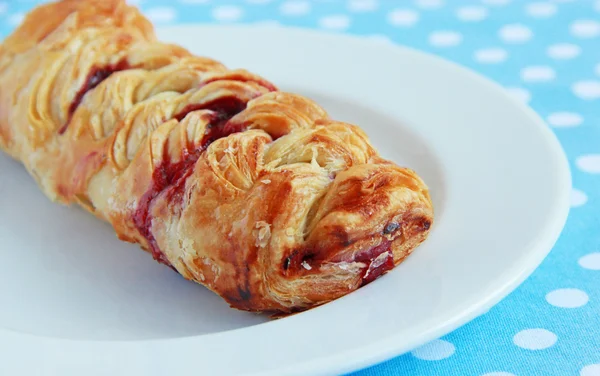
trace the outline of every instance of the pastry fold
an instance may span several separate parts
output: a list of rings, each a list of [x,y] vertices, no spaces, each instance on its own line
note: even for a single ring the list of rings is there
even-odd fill
[[[233,70],[210,58],[195,56],[182,47],[157,41],[151,23],[135,8],[120,0],[63,0],[36,7],[0,46],[0,148],[23,164],[49,199],[66,205],[77,204],[111,225],[120,239],[138,244],[158,261],[215,292],[235,308],[252,311],[286,313],[304,310],[343,296],[383,275],[401,262],[428,236],[433,219],[433,208],[426,185],[416,173],[381,157],[360,127],[332,119],[319,104],[301,95],[279,91],[271,82],[243,69]]]

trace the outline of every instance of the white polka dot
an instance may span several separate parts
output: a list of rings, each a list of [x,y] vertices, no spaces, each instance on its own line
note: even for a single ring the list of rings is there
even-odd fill
[[[548,116],[547,120],[549,124],[555,127],[572,127],[581,125],[583,121],[583,117],[577,113],[565,112],[555,112],[557,113],[552,113]]]
[[[512,373],[506,372],[492,372],[490,373],[486,373],[481,376],[517,376]]]
[[[582,99],[591,100],[600,98],[600,81],[578,81],[572,85],[572,90],[576,95]]]
[[[274,0],[245,0],[247,3],[261,5],[267,4],[273,1]]]
[[[411,352],[413,356],[419,359],[424,360],[428,360],[432,361],[437,360],[441,360],[447,358],[451,356],[455,353],[455,346],[451,343],[447,341],[438,339],[430,342],[416,349]]]
[[[376,10],[378,8],[378,4],[377,0],[350,0],[348,3],[348,10],[352,11],[353,12],[367,12]]]
[[[342,30],[347,29],[350,25],[350,18],[345,15],[332,15],[324,17],[319,20],[319,25],[324,28],[328,29],[337,30]]]
[[[600,35],[600,22],[591,20],[578,20],[573,22],[570,26],[570,31],[573,36],[581,38],[591,38],[596,37]]]
[[[579,55],[581,51],[580,47],[573,44],[563,43],[561,44],[556,44],[552,45],[547,48],[547,52],[548,56],[554,59],[570,59],[575,57]]]
[[[600,364],[592,364],[586,366],[582,368],[579,374],[581,376],[600,376]]]
[[[487,17],[488,13],[487,9],[481,6],[469,6],[463,7],[458,9],[456,13],[457,16],[461,21],[470,22],[482,21]]]
[[[555,72],[551,67],[547,66],[530,66],[522,69],[521,72],[521,77],[523,81],[530,82],[547,82],[553,80],[555,77]]]
[[[525,89],[516,87],[509,87],[505,89],[509,95],[515,99],[516,99],[524,103],[528,103],[531,99],[531,95],[529,91]]]
[[[540,350],[548,348],[554,345],[557,340],[557,336],[553,333],[545,329],[529,329],[518,332],[513,338],[514,344],[522,348],[530,350]]]
[[[285,15],[296,16],[305,15],[309,13],[311,9],[310,3],[306,1],[288,1],[280,5],[280,12]]]
[[[526,8],[526,12],[531,16],[540,18],[549,17],[555,14],[557,10],[556,5],[550,3],[540,2],[528,4]]]
[[[228,5],[216,7],[212,10],[212,17],[218,21],[225,22],[230,22],[239,20],[243,16],[243,12],[242,8],[236,6]]]
[[[531,30],[527,27],[523,25],[519,24],[510,24],[502,27],[499,31],[499,35],[502,40],[508,43],[523,43],[528,41],[532,38],[533,34]]]
[[[576,189],[572,189],[570,197],[570,204],[572,208],[574,208],[582,206],[586,203],[588,199],[587,195],[583,191]]]
[[[16,14],[12,14],[8,19],[8,21],[9,25],[13,26],[17,26],[21,24],[25,17],[26,16],[22,13],[14,13]]]
[[[475,60],[481,63],[500,63],[506,60],[508,55],[507,51],[501,48],[485,48],[487,49],[482,49],[475,51],[474,56]]]
[[[588,295],[583,291],[578,289],[570,288],[563,289],[559,289],[549,292],[546,296],[546,301],[550,304],[557,307],[564,308],[577,308],[585,305],[588,303],[589,299]]]
[[[590,154],[581,156],[576,159],[576,164],[579,169],[584,172],[594,174],[600,174],[600,154]]]
[[[503,6],[508,4],[512,0],[482,0],[483,3],[487,5],[498,6]]]
[[[584,256],[580,258],[578,262],[580,266],[586,269],[593,270],[600,270],[600,252],[594,252],[596,253],[591,253]]]
[[[396,26],[409,27],[414,25],[419,19],[419,15],[417,12],[410,10],[396,9],[387,14],[387,20],[391,25]]]
[[[154,7],[156,8],[151,8],[144,12],[144,13],[152,23],[163,23],[170,22],[175,20],[177,15],[174,9],[169,7]]]
[[[439,47],[450,47],[459,45],[462,41],[462,34],[452,31],[437,31],[429,34],[429,43],[434,46]]]
[[[444,5],[444,1],[442,0],[416,0],[416,5],[421,8],[426,9],[436,9],[440,8]]]

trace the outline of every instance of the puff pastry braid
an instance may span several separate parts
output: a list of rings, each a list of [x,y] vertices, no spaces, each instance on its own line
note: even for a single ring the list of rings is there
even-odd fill
[[[136,9],[119,0],[64,0],[36,7],[0,47],[0,148],[22,163],[49,199],[65,204],[77,204],[113,226],[120,240],[136,243],[184,277],[208,287],[237,309],[283,313],[300,311],[335,299],[363,286],[393,268],[427,237],[434,216],[427,186],[413,171],[382,159],[359,127],[333,120],[319,105],[304,97],[280,91],[268,81],[245,70],[231,70],[211,59],[195,56],[181,47],[156,41],[151,23]]]

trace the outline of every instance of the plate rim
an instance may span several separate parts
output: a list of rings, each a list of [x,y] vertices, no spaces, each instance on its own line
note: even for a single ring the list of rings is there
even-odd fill
[[[400,50],[409,55],[418,55],[431,61],[437,66],[441,65],[460,72],[510,102],[526,115],[532,126],[536,126],[560,163],[556,167],[557,181],[563,196],[556,200],[555,216],[544,232],[544,237],[531,246],[528,254],[530,261],[526,267],[514,267],[517,271],[512,272],[503,285],[461,314],[454,315],[452,319],[429,330],[411,343],[393,346],[395,337],[393,334],[379,342],[345,352],[310,360],[300,365],[296,363],[287,367],[256,373],[261,375],[346,373],[374,365],[405,353],[425,343],[445,335],[471,321],[497,304],[526,280],[542,263],[560,236],[565,225],[570,211],[570,191],[572,187],[572,178],[568,160],[565,152],[557,137],[547,125],[540,115],[529,106],[510,96],[500,84],[485,76],[465,66],[427,51],[396,43],[381,43],[379,48]],[[173,344],[178,341],[186,342],[214,338],[225,335],[229,336],[261,325],[190,337],[167,339],[154,339],[139,341],[112,341],[76,340],[46,337],[14,332],[0,327],[0,343],[6,338],[19,339],[26,342],[37,341],[67,345],[89,345],[97,349],[108,344],[123,344],[128,346],[133,342]],[[354,43],[365,43],[369,37],[364,35],[323,31],[312,28],[280,25],[268,25],[247,23],[227,25],[199,23],[184,23],[175,25],[156,28],[158,32],[167,30],[171,32],[194,29],[198,30],[264,28],[268,30],[281,29],[294,33],[305,34],[309,37],[329,37],[346,39]],[[365,351],[365,347],[380,349],[376,351]],[[344,358],[343,364],[332,360]],[[356,353],[362,355],[357,358]]]

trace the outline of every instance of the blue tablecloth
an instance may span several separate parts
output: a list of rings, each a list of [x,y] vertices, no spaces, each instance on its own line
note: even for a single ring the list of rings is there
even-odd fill
[[[561,375],[600,376],[600,1],[446,0],[323,0],[319,1],[241,0],[129,0],[139,5],[155,25],[196,22],[205,23],[251,23],[267,21],[296,26],[371,36],[431,52],[475,70],[505,86],[511,94],[526,102],[544,118],[559,138],[568,155],[574,182],[571,198],[571,213],[561,238],[538,270],[519,288],[487,313],[461,328],[410,353],[356,373],[356,375],[450,375],[523,376]],[[29,9],[41,1],[0,1],[0,36],[5,37]]]

